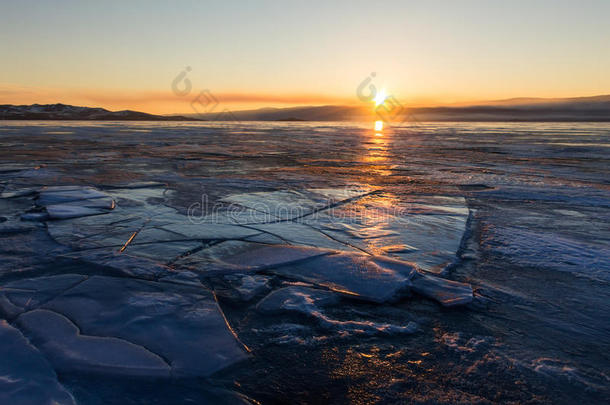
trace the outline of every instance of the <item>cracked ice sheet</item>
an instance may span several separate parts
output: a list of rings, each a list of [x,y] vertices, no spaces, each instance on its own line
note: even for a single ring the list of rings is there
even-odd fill
[[[50,219],[65,219],[104,214],[115,207],[114,200],[106,194],[92,187],[72,186],[57,186],[53,187],[47,187],[40,191],[36,203],[38,206],[45,207]]]
[[[354,247],[375,255],[387,255],[417,264],[420,269],[439,274],[454,261],[467,225],[469,213],[464,198],[429,197],[426,205],[426,197],[415,197],[414,202],[390,201],[382,196],[373,195],[345,205],[321,212],[304,220],[307,224],[320,230],[332,238],[349,246]],[[447,204],[442,207],[439,203]]]
[[[253,223],[249,226],[285,243],[352,252],[360,250],[375,255],[386,255],[416,263],[420,268],[429,272],[440,273],[454,261],[467,225],[469,213],[465,199],[461,197],[427,196],[414,196],[398,199],[376,194],[371,195],[368,189],[310,189],[299,192],[292,190],[231,195],[225,200],[256,210],[267,218],[268,223]]]
[[[34,347],[28,341],[18,330],[11,326],[5,320],[0,320],[0,379],[0,403],[13,405],[38,404],[47,404],[68,405],[75,404],[73,397],[58,383],[56,374],[42,354]]]
[[[279,265],[266,271],[283,276],[325,287],[350,297],[380,303],[397,299],[408,293],[411,279],[415,273],[415,269],[407,263],[385,258],[368,256],[363,254],[345,253],[335,253],[313,257],[309,259],[286,265]],[[235,261],[240,258],[231,258]],[[250,255],[255,256],[255,251]]]
[[[229,195],[223,200],[257,211],[267,218],[267,222],[277,219],[284,220],[298,218],[309,214],[316,211],[366,194],[372,191],[372,188],[358,187],[347,187],[334,189],[330,188],[295,190],[284,190],[269,192],[259,192]]]
[[[208,247],[176,261],[176,265],[190,267],[207,275],[218,273],[259,271],[271,267],[293,263],[317,256],[332,253],[326,250],[313,248],[282,245],[268,245],[244,241],[229,240]]]
[[[79,328],[81,335],[113,337],[141,346],[164,359],[171,366],[173,375],[196,376],[206,376],[246,358],[246,353],[229,328],[212,294],[206,289],[171,283],[160,283],[113,277],[93,276],[43,305],[42,308],[57,312],[72,321]],[[86,368],[85,357],[80,357],[79,369]],[[57,357],[64,364],[69,365],[68,359]],[[92,363],[90,371],[100,370]],[[57,350],[57,356],[61,356],[61,350]],[[152,374],[157,375],[157,368]]]
[[[89,336],[81,333],[77,327],[66,317],[56,312],[42,309],[37,309],[18,316],[17,323],[22,330],[29,336],[31,340],[50,360],[56,369],[63,371],[78,371],[119,375],[133,375],[170,377],[170,367],[162,358],[143,347],[115,337],[97,336]]]
[[[34,309],[43,303],[53,298],[68,289],[85,280],[87,276],[76,274],[66,274],[62,275],[24,279],[11,282],[5,284],[0,287],[0,313],[7,318],[11,319],[28,310]]]

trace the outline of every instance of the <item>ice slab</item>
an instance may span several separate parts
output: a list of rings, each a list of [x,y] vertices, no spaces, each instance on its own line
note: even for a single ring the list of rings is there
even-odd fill
[[[0,320],[0,379],[0,404],[21,405],[46,404],[69,405],[75,404],[74,397],[58,383],[56,374],[42,354],[34,347],[28,341],[18,330],[11,326],[5,320]]]
[[[473,299],[473,291],[470,285],[425,274],[417,273],[412,280],[412,289],[415,293],[435,300],[447,307],[469,304]]]
[[[57,370],[66,371],[79,371],[120,375],[170,377],[170,366],[159,356],[142,347],[118,338],[98,336],[89,336],[81,334],[77,327],[67,317],[52,311],[39,309],[24,313],[16,320],[19,326],[39,349],[46,355]]]
[[[425,204],[426,200],[420,196],[417,203],[402,202],[388,208],[388,202],[381,196],[374,195],[366,197],[362,200],[324,211],[310,218],[305,218],[305,223],[317,229],[346,246],[351,246],[375,255],[386,255],[416,263],[421,269],[439,274],[454,261],[468,222],[469,213],[463,198],[452,199],[444,202],[449,206],[439,207],[438,197],[430,197],[429,205]]]
[[[108,195],[92,187],[72,186],[58,186],[54,187],[47,187],[40,191],[35,203],[41,207],[45,207],[50,219],[66,219],[103,214],[114,208],[115,204],[113,199]]]
[[[50,219],[63,219],[76,218],[86,216],[98,215],[107,213],[107,210],[95,208],[90,208],[82,206],[69,205],[65,204],[66,205],[50,205],[46,207],[48,215]]]
[[[238,194],[234,194],[225,198],[226,201],[261,213],[267,221],[292,219],[299,218],[325,208],[332,206],[341,202],[370,192],[370,189],[362,188],[354,188],[332,189],[325,189],[283,190],[268,192],[261,192]]]
[[[41,206],[46,206],[70,202],[108,197],[108,195],[92,187],[66,186],[59,186],[55,187],[48,187],[41,191],[40,190],[39,196],[36,201],[37,204]]]
[[[3,284],[0,288],[0,310],[7,318],[11,319],[23,312],[37,307],[43,303],[53,298],[68,289],[85,280],[87,276],[75,274],[65,274],[63,275],[23,279]]]
[[[211,292],[205,289],[172,283],[162,283],[112,277],[94,276],[41,306],[65,316],[77,325],[83,335],[115,337],[146,348],[166,360],[171,366],[173,375],[207,376],[246,357],[244,349],[230,329]]]
[[[399,199],[366,189],[343,189],[324,189],[288,190],[231,195],[225,200],[244,207],[244,211],[230,212],[231,216],[237,216],[237,222],[244,223],[244,218],[256,212],[259,217],[253,218],[249,226],[265,233],[249,237],[250,240],[300,245],[351,252],[363,251],[373,255],[387,255],[415,263],[422,269],[429,272],[440,273],[455,261],[455,256],[467,226],[469,214],[465,199],[461,197],[423,196],[412,196]]]
[[[336,253],[312,258],[303,262],[270,269],[270,272],[294,279],[308,282],[328,288],[354,298],[380,303],[397,299],[408,293],[411,279],[415,273],[415,268],[408,263],[373,257],[364,254]]]

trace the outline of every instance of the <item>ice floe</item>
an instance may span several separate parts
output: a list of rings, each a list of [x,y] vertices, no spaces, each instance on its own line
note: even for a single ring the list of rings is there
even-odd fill
[[[362,254],[335,253],[320,256],[295,264],[277,267],[269,270],[275,274],[325,287],[345,295],[358,299],[381,303],[398,299],[409,294],[410,280],[416,270],[407,263],[386,265],[387,260],[379,260],[373,257]]]
[[[192,286],[173,283],[162,283],[103,276],[93,276],[84,280],[78,275],[65,275],[19,281],[2,288],[13,307],[8,310],[25,310],[17,319],[18,324],[28,333],[58,368],[94,372],[159,376],[169,374],[168,366],[172,375],[206,376],[229,365],[246,358],[246,352],[229,327],[211,292],[201,286]]]
[[[46,404],[71,405],[76,403],[72,395],[59,384],[54,370],[42,354],[30,344],[20,331],[11,326],[4,320],[0,320],[0,376],[0,403],[14,405]]]
[[[50,360],[57,369],[63,371],[79,371],[101,373],[116,375],[136,375],[166,377],[170,376],[170,367],[162,358],[143,347],[115,337],[97,336],[90,336],[82,334],[77,327],[67,318],[59,313],[42,309],[37,309],[21,315],[16,321],[19,326],[34,343]]]

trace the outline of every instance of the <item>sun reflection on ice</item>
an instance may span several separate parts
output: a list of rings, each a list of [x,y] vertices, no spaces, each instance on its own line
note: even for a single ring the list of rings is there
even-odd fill
[[[383,129],[383,121],[379,120],[378,119],[375,123],[375,131],[377,132],[381,132]],[[378,133],[375,135],[380,136],[382,135]]]

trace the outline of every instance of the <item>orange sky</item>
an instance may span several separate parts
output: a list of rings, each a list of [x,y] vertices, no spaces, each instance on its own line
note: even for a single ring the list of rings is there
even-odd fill
[[[608,50],[610,2],[599,0],[572,1],[556,0],[497,2],[480,0],[419,2],[390,0],[381,4],[359,1],[288,3],[262,0],[255,2],[201,2],[186,0],[177,5],[159,1],[108,1],[103,3],[68,0],[32,3],[28,0],[0,3],[0,104],[57,103],[102,107],[112,110],[131,109],[155,113],[192,113],[191,103],[200,95],[219,102],[218,109],[241,109],[333,104],[358,105],[357,89],[364,81],[397,98],[405,106],[436,105],[517,97],[571,97],[610,94],[610,54]],[[171,84],[183,73],[176,92]],[[188,79],[191,90],[182,92]]]

